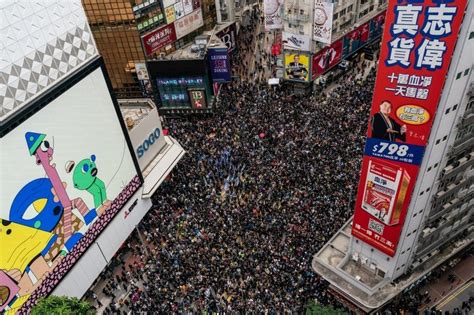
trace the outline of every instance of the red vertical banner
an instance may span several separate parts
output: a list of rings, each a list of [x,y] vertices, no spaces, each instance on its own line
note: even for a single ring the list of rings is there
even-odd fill
[[[314,55],[312,59],[312,81],[318,76],[327,71],[336,65],[341,61],[343,44],[342,39],[333,42],[330,46],[324,48]]]
[[[410,0],[402,1],[390,0],[388,5],[377,76],[368,127],[368,133],[364,154],[352,230],[353,235],[390,256],[394,257],[425,148],[439,101],[462,21],[467,0],[454,1],[450,0]]]

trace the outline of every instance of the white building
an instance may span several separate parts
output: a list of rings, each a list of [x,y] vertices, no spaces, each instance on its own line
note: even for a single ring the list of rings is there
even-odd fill
[[[395,255],[391,257],[351,235],[351,220],[314,256],[312,268],[330,282],[334,290],[354,304],[367,311],[377,309],[432,270],[470,245],[474,238],[473,228],[474,210],[474,77],[472,73],[473,68],[474,34],[474,2],[469,1],[441,96],[412,197]]]

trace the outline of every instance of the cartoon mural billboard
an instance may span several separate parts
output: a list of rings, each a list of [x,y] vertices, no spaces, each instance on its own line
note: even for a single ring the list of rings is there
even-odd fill
[[[1,182],[0,219],[0,312],[11,313],[28,310],[38,298],[50,293],[68,271],[141,184],[136,168],[106,84],[101,68],[96,68],[36,113],[0,139]]]

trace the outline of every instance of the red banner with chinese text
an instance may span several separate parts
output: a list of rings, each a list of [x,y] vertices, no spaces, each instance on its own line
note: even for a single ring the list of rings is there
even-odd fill
[[[329,46],[322,49],[317,54],[313,55],[312,62],[312,81],[318,76],[327,71],[336,65],[341,61],[342,54],[343,42],[341,38],[340,40],[334,42]]]
[[[461,25],[467,0],[453,1],[432,0],[428,1],[418,0],[397,1],[390,0],[387,12],[378,69],[368,127],[368,137],[365,147],[352,230],[353,235],[390,256],[394,257],[425,148],[440,98],[459,30]]]
[[[172,23],[152,31],[148,33],[141,37],[144,49],[147,56],[148,56],[159,50],[169,44],[173,43],[177,38],[174,24]]]

